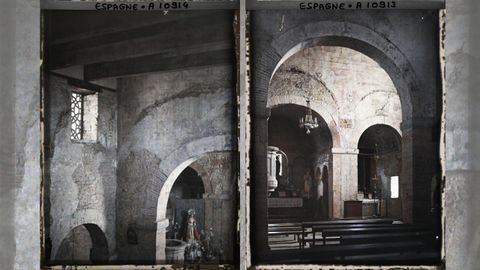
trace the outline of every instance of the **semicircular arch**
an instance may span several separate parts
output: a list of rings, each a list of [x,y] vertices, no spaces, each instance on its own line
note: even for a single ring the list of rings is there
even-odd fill
[[[317,46],[337,46],[346,47],[360,52],[366,55],[375,61],[385,70],[392,80],[399,95],[401,101],[402,113],[405,121],[409,121],[412,117],[412,113],[415,99],[412,98],[412,93],[418,89],[418,85],[415,73],[410,63],[407,58],[396,45],[370,28],[357,24],[349,22],[325,21],[319,21],[297,26],[286,31],[272,40],[270,44],[278,61],[274,61],[274,67],[263,67],[269,69],[271,73],[266,70],[270,76],[269,80],[271,80],[276,71],[286,60],[299,51],[306,48]],[[271,57],[272,53],[268,55],[262,57]]]
[[[327,124],[331,135],[333,147],[340,147],[341,141],[340,134],[336,120],[338,117],[338,111],[333,109],[329,109],[326,103],[318,100],[311,100],[310,103],[311,109],[323,118],[323,119]],[[291,95],[286,95],[284,96],[277,96],[273,98],[268,101],[268,108],[274,108],[283,105],[292,104],[301,106],[305,108],[305,99],[303,96]]]

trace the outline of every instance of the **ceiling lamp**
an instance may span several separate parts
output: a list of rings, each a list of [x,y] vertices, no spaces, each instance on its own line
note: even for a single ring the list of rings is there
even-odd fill
[[[312,112],[310,105],[310,102],[307,98],[307,103],[306,114],[305,116],[300,118],[299,121],[299,127],[301,128],[305,128],[306,130],[306,134],[310,134],[311,132],[310,130],[318,127],[319,126],[318,121],[316,117],[313,117]]]

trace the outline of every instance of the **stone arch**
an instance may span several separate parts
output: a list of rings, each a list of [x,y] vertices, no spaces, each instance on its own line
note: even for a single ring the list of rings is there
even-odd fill
[[[96,210],[90,209],[86,210],[75,212],[75,217],[69,220],[67,225],[59,224],[55,224],[58,229],[58,233],[51,235],[52,246],[50,259],[55,259],[59,250],[61,243],[74,228],[81,226],[85,224],[93,224],[99,228],[103,232],[107,232],[106,228],[107,228],[106,222],[101,218],[102,216],[100,212]],[[106,238],[112,241],[112,238],[107,236]],[[114,243],[110,243],[111,248]],[[108,246],[108,240],[107,243]]]
[[[331,135],[333,147],[340,147],[341,141],[340,134],[337,123],[335,119],[338,119],[338,110],[332,111],[327,109],[325,105],[321,102],[317,100],[311,100],[310,102],[311,108],[313,111],[320,115],[327,124]],[[290,95],[286,96],[277,96],[271,99],[269,99],[267,104],[268,108],[274,108],[283,105],[292,104],[300,106],[305,107],[305,98],[301,96],[295,96]]]
[[[252,168],[255,180],[254,185],[256,197],[256,215],[261,216],[267,213],[266,202],[267,198],[266,185],[260,180],[266,178],[266,153],[268,137],[267,122],[268,114],[268,92],[270,81],[278,67],[293,54],[304,48],[316,46],[343,46],[361,52],[376,61],[387,73],[390,77],[399,95],[402,113],[402,126],[412,126],[414,115],[414,110],[420,110],[418,100],[413,97],[419,89],[419,84],[414,70],[405,54],[391,41],[371,28],[344,20],[340,21],[323,20],[303,24],[298,24],[281,32],[277,32],[266,38],[253,36],[252,61],[252,66],[255,71],[252,75],[252,129],[256,130],[256,135],[252,139],[253,150],[256,156],[255,164]],[[267,219],[257,218],[254,222],[255,232],[254,243],[259,252],[268,250],[267,227]],[[341,152],[351,155],[357,154],[355,149],[340,149],[334,153],[332,148],[332,164],[340,160]],[[402,143],[403,148],[409,148],[403,153],[412,153],[413,143]],[[341,193],[336,191],[343,190],[343,186],[333,187],[334,196],[341,198]],[[333,211],[332,217],[339,216],[343,210],[343,205],[339,205],[338,210]],[[412,196],[412,184],[410,180],[405,197]],[[334,179],[344,177],[334,170],[329,172]],[[346,199],[353,198],[356,187],[349,187],[349,195]],[[405,210],[406,220],[410,221],[413,215]],[[406,177],[412,178],[412,171],[408,171]],[[252,24],[257,21],[254,16]],[[260,25],[264,22],[258,21]]]
[[[376,116],[367,119],[363,122],[361,126],[355,127],[352,138],[350,142],[353,148],[354,147],[358,146],[358,145],[360,138],[368,128],[372,127],[376,125],[383,125],[387,126],[391,128],[397,132],[400,138],[402,137],[402,132],[399,126],[392,122],[390,118],[381,116]]]
[[[278,61],[273,60],[274,67],[268,67],[271,71],[269,80],[271,80],[276,71],[286,60],[297,52],[305,48],[316,46],[337,46],[346,47],[361,52],[374,60],[385,70],[392,80],[400,97],[404,119],[409,120],[412,116],[415,99],[412,99],[412,92],[418,90],[418,85],[415,73],[410,63],[406,57],[395,44],[370,28],[350,22],[320,21],[301,25],[292,28],[273,39],[270,45],[278,59]]]
[[[204,188],[204,194],[208,194],[213,192],[210,185],[207,183],[206,178],[208,177],[206,177],[208,173],[203,166],[200,166],[198,165],[194,162],[193,162],[188,166],[191,168],[195,170],[198,174],[201,177]]]
[[[72,264],[87,264],[91,263],[96,264],[104,264],[108,262],[109,258],[109,251],[107,239],[102,229],[97,225],[93,223],[85,223],[76,226],[71,229],[62,239],[63,239],[61,243],[56,251],[54,258],[53,256],[55,262]],[[83,250],[83,253],[88,253],[88,261],[64,261],[64,259],[58,257],[62,251],[60,248],[65,244],[66,249],[69,249],[67,241],[67,237],[71,234],[74,239],[76,233],[84,231],[88,231],[89,239],[84,239],[91,244],[90,250]],[[70,252],[75,252],[74,247]],[[67,253],[70,250],[66,250]]]
[[[180,173],[173,186],[171,187],[173,188],[178,184],[180,183],[178,179],[182,177],[182,174],[187,173],[191,176],[195,175],[199,178],[194,180],[197,183],[190,183],[198,186],[198,192],[195,197],[201,194],[199,193],[201,192],[202,197],[207,193],[208,183],[206,179],[205,180],[206,171],[200,166],[195,166],[195,162],[193,162],[188,166]],[[186,199],[184,198],[182,197],[182,199]]]
[[[370,193],[375,192],[375,186],[380,185],[382,200],[386,205],[391,205],[392,201],[390,195],[391,190],[390,187],[391,176],[399,176],[399,191],[400,197],[395,198],[394,207],[394,211],[389,213],[389,210],[385,209],[384,215],[394,218],[399,218],[406,219],[401,210],[402,205],[408,204],[409,199],[403,196],[405,178],[404,178],[406,166],[402,166],[403,150],[401,132],[395,126],[379,123],[375,123],[362,130],[357,143],[359,151],[359,156],[357,166],[358,171],[357,180],[359,186],[363,184],[363,188],[358,190]],[[375,176],[378,181],[376,185],[370,180]],[[391,216],[392,212],[394,216]]]
[[[360,141],[367,130],[371,130],[377,128],[386,128],[394,132],[392,133],[395,138],[396,143],[398,144],[400,149],[401,149],[401,145],[402,141],[401,130],[400,132],[399,128],[395,128],[394,126],[387,124],[375,122],[373,125],[364,125],[367,127],[364,129],[359,129],[359,133],[360,133],[357,141],[357,145],[361,144],[360,143]],[[361,134],[360,132],[361,130]]]
[[[230,135],[220,135],[218,136],[212,136],[193,141],[185,144],[170,154],[163,160],[161,165],[163,172],[167,172],[168,177],[167,178],[161,187],[156,206],[156,220],[157,224],[156,241],[156,261],[161,262],[165,260],[165,245],[166,241],[165,236],[166,229],[170,222],[166,218],[167,203],[171,189],[175,181],[183,170],[199,158],[209,153],[224,151],[230,151],[234,150],[234,138]]]

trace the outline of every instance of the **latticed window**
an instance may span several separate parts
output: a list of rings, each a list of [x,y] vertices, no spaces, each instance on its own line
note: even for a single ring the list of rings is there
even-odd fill
[[[71,139],[80,140],[84,139],[83,138],[83,132],[84,104],[84,95],[72,92],[71,99]]]
[[[71,93],[71,139],[76,141],[95,142],[97,139],[98,111],[98,93],[90,93],[83,89],[77,89],[80,91]]]

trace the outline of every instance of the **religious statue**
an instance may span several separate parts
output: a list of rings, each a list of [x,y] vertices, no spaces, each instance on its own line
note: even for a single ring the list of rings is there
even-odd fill
[[[187,213],[188,213],[187,224],[186,229],[184,233],[184,239],[187,243],[191,243],[197,240],[199,240],[199,234],[197,230],[197,223],[195,217],[196,213],[194,209],[189,209]]]
[[[195,263],[200,261],[202,257],[202,246],[199,240],[200,239],[199,234],[197,228],[197,223],[195,217],[196,213],[194,209],[190,209],[187,211],[188,217],[186,223],[186,227],[184,233],[183,238],[187,243],[185,251],[185,260],[190,263]]]

